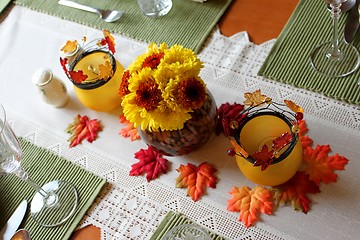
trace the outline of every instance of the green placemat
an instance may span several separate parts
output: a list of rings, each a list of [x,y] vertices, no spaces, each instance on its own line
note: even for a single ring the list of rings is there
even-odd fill
[[[180,213],[172,212],[172,211],[168,213],[167,214],[164,219],[163,219],[154,233],[151,237],[150,240],[161,240],[162,237],[171,229],[182,224],[195,224],[184,215]],[[208,232],[213,240],[224,240],[226,239],[212,232]]]
[[[75,185],[79,196],[79,200],[75,215],[69,220],[61,226],[48,228],[49,227],[43,227],[36,223],[28,213],[22,227],[30,231],[32,240],[42,240],[46,239],[53,240],[57,240],[68,239],[88,209],[92,204],[104,184],[106,180],[94,174],[47,150],[39,147],[24,139],[20,138],[20,142],[23,149],[24,157],[21,164],[28,173],[32,179],[40,185],[53,180],[62,180],[67,181]],[[19,179],[15,175],[11,174],[0,177],[0,229],[4,226],[7,220],[15,210],[22,200],[26,199],[30,202],[35,192],[26,182]]]
[[[12,0],[0,0],[0,13],[5,9],[10,2]]]
[[[360,104],[360,88],[357,84],[360,79],[360,71],[359,69],[354,73],[346,77],[338,78],[332,78],[324,76],[316,72],[311,66],[309,57],[311,50],[321,43],[332,40],[332,21],[330,13],[326,8],[326,3],[322,0],[300,0],[299,3],[288,22],[276,41],[267,58],[260,70],[258,74],[274,80],[290,84],[297,87],[320,93],[329,97],[341,100],[349,103]],[[343,40],[343,31],[348,11],[340,15],[339,26],[339,37]],[[360,45],[360,34],[357,35],[352,43],[359,49]]]
[[[170,12],[166,15],[160,18],[154,19],[143,16],[140,10],[136,0],[76,0],[76,2],[103,9],[120,10],[126,11],[125,15],[119,20],[113,23],[106,23],[96,14],[74,9],[59,5],[56,0],[16,0],[14,3],[39,11],[99,29],[108,29],[110,32],[122,34],[141,41],[161,43],[165,42],[170,46],[174,44],[179,44],[198,52],[201,48],[208,35],[221,17],[232,0],[214,0],[204,3],[200,3],[189,0],[173,0],[173,6]]]

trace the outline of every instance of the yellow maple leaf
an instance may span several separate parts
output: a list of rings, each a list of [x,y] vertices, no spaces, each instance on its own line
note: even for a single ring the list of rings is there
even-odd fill
[[[263,103],[264,103],[267,98],[266,95],[261,94],[261,90],[259,89],[254,92],[250,93],[251,92],[245,93],[244,92],[244,96],[246,100],[244,101],[244,105],[251,106],[249,107],[257,106]]]
[[[65,53],[73,53],[77,48],[77,40],[72,41],[68,40],[70,41],[67,41],[65,45],[61,48],[61,52],[62,51]]]
[[[99,67],[99,75],[98,73],[99,79],[102,79],[106,81],[110,78],[112,77],[113,73],[112,65],[111,65],[109,61],[106,61],[105,64],[100,64]]]

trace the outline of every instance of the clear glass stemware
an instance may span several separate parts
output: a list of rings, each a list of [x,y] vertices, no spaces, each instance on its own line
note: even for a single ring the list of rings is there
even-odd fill
[[[32,216],[36,222],[43,226],[48,227],[58,226],[68,220],[74,213],[76,209],[78,201],[78,195],[74,186],[67,182],[58,180],[49,182],[40,187],[37,183],[32,180],[27,173],[21,166],[22,150],[16,136],[7,122],[6,113],[2,105],[0,103],[0,175],[14,174],[31,185],[36,191],[36,192],[31,203],[30,211]]]
[[[340,6],[347,0],[324,0],[330,5],[332,20],[332,40],[328,42],[323,43],[319,45],[311,51],[310,58],[311,64],[315,70],[324,75],[331,77],[341,77],[346,76],[354,72],[359,66],[360,60],[360,56],[358,50],[352,45],[339,40],[338,22],[340,15],[341,11]],[[324,11],[326,6],[324,4]]]

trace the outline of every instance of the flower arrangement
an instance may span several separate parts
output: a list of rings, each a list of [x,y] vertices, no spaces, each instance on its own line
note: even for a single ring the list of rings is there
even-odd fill
[[[144,54],[139,56],[124,72],[120,86],[119,93],[122,98],[123,113],[127,120],[134,124],[135,127],[139,127],[143,130],[156,131],[169,131],[182,129],[185,122],[191,118],[191,114],[194,110],[202,107],[207,99],[206,85],[199,75],[201,69],[203,64],[194,53],[194,52],[179,45],[175,45],[169,48],[165,43],[158,45],[151,43]]]
[[[60,57],[60,62],[63,69],[68,78],[75,84],[84,84],[91,83],[99,81],[107,81],[114,75],[115,61],[111,57],[115,52],[115,43],[113,37],[108,30],[103,30],[104,37],[100,39],[96,39],[86,43],[87,39],[85,36],[82,40],[83,44],[81,47],[76,40],[72,41],[67,41],[65,45],[60,50],[62,57]],[[88,64],[87,69],[92,73],[91,77],[85,73],[82,69],[74,71],[73,68],[84,56],[95,51],[102,51],[109,54],[102,54],[101,56],[103,59],[99,61],[99,66],[89,65]]]

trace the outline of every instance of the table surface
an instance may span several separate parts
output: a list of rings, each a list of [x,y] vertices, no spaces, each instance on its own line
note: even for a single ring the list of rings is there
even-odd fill
[[[249,35],[249,40],[257,44],[260,44],[272,39],[277,38],[298,3],[298,0],[281,0],[277,1],[269,0],[234,0],[219,23],[220,32],[224,35],[230,37],[239,32],[246,31]],[[100,239],[100,229],[92,224],[76,231],[70,240],[95,240]]]
[[[205,61],[205,67],[202,72],[206,78],[218,105],[226,100],[232,102],[238,99],[239,92],[250,91],[260,88],[272,93],[275,98],[295,98],[304,104],[306,115],[313,139],[320,144],[331,144],[334,151],[351,158],[351,164],[341,176],[338,183],[323,187],[321,194],[317,194],[314,201],[315,209],[306,215],[292,211],[291,206],[279,208],[273,216],[262,216],[262,220],[253,229],[245,229],[237,220],[238,215],[227,212],[224,205],[229,197],[228,192],[233,185],[247,183],[238,170],[233,160],[224,159],[220,164],[217,157],[223,157],[222,153],[214,153],[209,149],[202,149],[194,156],[217,163],[225,170],[218,173],[222,178],[216,191],[209,191],[203,200],[196,202],[196,209],[191,213],[193,218],[205,212],[210,220],[225,220],[221,222],[202,222],[230,232],[244,231],[247,235],[246,239],[255,238],[263,233],[269,240],[273,236],[288,236],[281,239],[305,239],[330,239],[330,235],[343,239],[349,239],[359,235],[360,213],[359,192],[355,190],[360,183],[360,163],[356,160],[359,153],[360,113],[360,107],[347,104],[307,91],[259,77],[256,73],[273,45],[274,39],[278,36],[299,0],[235,0],[219,23],[220,32],[229,38],[215,32],[200,55]],[[63,155],[78,164],[109,179],[116,187],[100,197],[87,215],[96,226],[89,225],[73,233],[72,240],[100,240],[104,229],[97,228],[110,221],[115,227],[108,225],[110,234],[103,239],[113,239],[114,229],[128,229],[124,234],[131,234],[130,227],[140,231],[142,227],[154,231],[157,221],[150,219],[151,226],[130,226],[133,222],[126,218],[126,214],[143,214],[142,218],[147,220],[146,216],[161,215],[154,198],[147,202],[140,193],[132,191],[138,186],[146,186],[147,196],[159,195],[158,201],[170,189],[169,195],[176,199],[181,198],[178,206],[183,212],[187,206],[194,207],[194,203],[187,198],[185,190],[173,190],[174,170],[149,184],[141,177],[137,178],[128,176],[128,169],[132,161],[132,154],[139,149],[140,143],[131,143],[126,139],[119,139],[117,132],[119,128],[116,114],[97,113],[84,108],[71,91],[71,102],[64,108],[59,110],[42,103],[35,95],[35,89],[30,82],[30,75],[34,68],[48,64],[54,67],[55,75],[63,77],[58,61],[58,47],[71,37],[77,39],[84,35],[97,36],[99,31],[38,13],[16,6],[0,25],[0,36],[4,40],[0,46],[0,55],[9,57],[0,59],[0,69],[5,77],[0,77],[0,83],[7,88],[0,88],[0,101],[11,110],[11,122],[16,127],[15,132]],[[101,118],[107,128],[101,133],[102,138],[92,144],[85,143],[74,149],[68,149],[64,125],[70,123],[77,113],[87,114]],[[119,61],[128,65],[134,57],[144,51],[146,44],[122,37],[117,46],[119,50]],[[217,142],[211,146],[226,148],[227,143]],[[177,164],[186,162],[193,159],[175,158]],[[18,65],[21,60],[22,71],[11,68]],[[118,151],[119,146],[127,148],[128,153]],[[124,227],[119,218],[130,224]],[[108,166],[101,166],[102,161],[107,161]],[[120,201],[122,194],[129,198]],[[46,49],[40,55],[38,49]],[[36,37],[31,31],[38,31]],[[143,207],[138,211],[136,205]],[[81,226],[88,225],[86,220]],[[8,56],[7,51],[15,55]],[[71,83],[66,82],[70,90]],[[101,156],[101,163],[96,162]],[[51,139],[47,137],[51,131]],[[120,168],[125,165],[125,170]],[[319,236],[319,230],[323,235]]]

